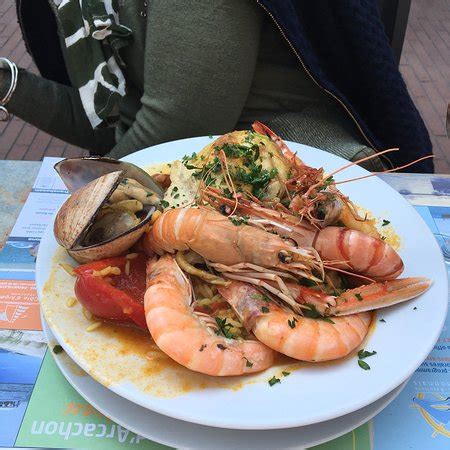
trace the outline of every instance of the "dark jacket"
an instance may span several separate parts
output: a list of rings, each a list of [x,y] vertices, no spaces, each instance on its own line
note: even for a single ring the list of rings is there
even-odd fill
[[[355,119],[371,147],[380,150],[399,146],[401,151],[390,153],[389,158],[395,166],[399,166],[431,153],[432,145],[425,125],[412,101],[396,64],[378,12],[376,0],[256,0],[275,21],[290,43],[305,67],[320,86],[334,96]],[[433,161],[429,159],[408,168],[408,172],[433,172]]]
[[[395,61],[378,12],[376,0],[256,0],[276,24],[289,43],[304,67],[319,85],[333,97],[353,119],[370,147],[379,150],[399,146],[401,151],[387,155],[393,166],[399,166],[431,153],[432,145],[426,128],[408,93]],[[46,0],[17,0],[19,19],[27,46],[43,76],[68,85],[68,79],[58,39],[54,38],[56,34],[56,24]],[[425,160],[407,169],[411,172],[433,172],[432,160]],[[40,30],[38,24],[46,24]]]

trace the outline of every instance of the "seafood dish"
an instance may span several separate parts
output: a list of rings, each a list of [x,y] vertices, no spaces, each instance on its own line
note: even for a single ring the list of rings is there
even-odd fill
[[[252,130],[228,132],[197,152],[162,166],[160,170],[147,173],[105,158],[82,158],[62,161],[57,168],[66,185],[74,191],[56,215],[54,234],[57,241],[79,265],[62,265],[74,281],[74,297],[67,299],[67,308],[79,302],[92,321],[87,331],[94,332],[105,324],[121,325],[126,330],[139,330],[173,361],[191,371],[216,377],[237,376],[260,372],[272,367],[279,354],[300,361],[315,363],[338,360],[359,350],[360,368],[369,368],[364,359],[371,354],[360,348],[369,332],[375,310],[413,299],[426,291],[433,282],[420,274],[402,279],[404,264],[396,248],[396,237],[385,219],[382,224],[341,192],[333,176],[355,163],[350,163],[327,174],[323,168],[310,167],[264,124],[256,121]]]

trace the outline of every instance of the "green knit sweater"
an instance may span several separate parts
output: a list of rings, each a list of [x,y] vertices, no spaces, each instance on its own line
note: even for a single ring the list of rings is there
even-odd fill
[[[133,29],[133,42],[120,52],[126,65],[124,70],[127,86],[127,94],[119,103],[120,121],[115,129],[92,129],[85,115],[77,89],[61,85],[42,78],[24,70],[20,71],[17,89],[8,107],[12,113],[41,129],[72,144],[88,149],[95,154],[105,154],[118,158],[137,150],[163,142],[186,137],[223,133],[235,129],[248,128],[254,120],[262,120],[287,139],[322,148],[349,159],[359,158],[372,152],[363,142],[354,125],[343,110],[310,79],[275,26],[253,0],[192,0],[180,2],[173,0],[150,0],[145,11],[143,0],[120,2],[119,15],[121,23]],[[5,73],[0,70],[0,94],[6,90],[7,84]],[[371,170],[381,170],[381,163],[377,161],[368,165]]]

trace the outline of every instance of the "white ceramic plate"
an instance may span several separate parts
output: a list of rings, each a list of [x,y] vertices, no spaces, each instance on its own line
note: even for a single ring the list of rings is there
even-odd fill
[[[177,448],[192,448],[198,450],[246,448],[246,450],[281,449],[295,449],[299,450],[318,445],[336,438],[352,430],[365,423],[380,412],[397,397],[407,383],[405,382],[391,392],[375,402],[353,413],[334,419],[317,424],[302,427],[279,430],[233,430],[193,424],[164,416],[132,403],[109,390],[89,376],[64,353],[53,354],[55,362],[64,376],[79,394],[105,416],[124,427],[143,437],[159,443]],[[43,329],[51,350],[57,342],[50,328],[42,316]]]
[[[372,211],[376,217],[390,220],[402,242],[400,253],[405,263],[404,276],[427,276],[435,281],[427,293],[410,302],[385,309],[378,315],[386,320],[378,324],[365,346],[369,350],[376,350],[377,354],[368,360],[372,370],[366,371],[359,368],[355,357],[331,364],[307,364],[271,388],[266,382],[273,374],[269,371],[256,382],[244,385],[239,391],[221,387],[192,391],[170,399],[144,392],[129,380],[123,379],[119,382],[112,382],[107,373],[98,362],[103,355],[98,355],[95,361],[76,351],[80,338],[90,340],[90,334],[78,335],[78,341],[70,336],[70,328],[49,320],[53,333],[72,359],[115,393],[143,407],[174,418],[209,426],[240,429],[270,429],[296,427],[323,422],[358,410],[376,401],[395,389],[410,376],[430,352],[442,329],[447,309],[447,284],[445,267],[440,250],[431,232],[413,208],[399,194],[378,178],[374,177],[341,185],[342,191],[356,203]],[[125,160],[144,167],[154,163],[170,161],[199,150],[211,141],[207,136],[166,143],[129,155]],[[51,230],[47,230],[40,246],[36,269],[38,292],[42,297],[44,285],[55,265],[66,257],[54,257],[58,247]],[[316,167],[323,166],[327,173],[346,164],[345,160],[317,149],[289,142],[292,149],[297,151],[306,164]],[[354,166],[334,176],[337,181],[369,174],[364,169]]]

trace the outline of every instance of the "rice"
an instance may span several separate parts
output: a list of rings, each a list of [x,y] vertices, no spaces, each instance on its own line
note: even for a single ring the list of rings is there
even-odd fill
[[[71,297],[67,300],[66,304],[68,308],[72,307],[78,302],[77,298],[73,297]]]
[[[85,331],[90,332],[95,330],[99,328],[104,323],[100,322],[94,322],[94,323],[88,326],[85,330]]]
[[[87,320],[92,320],[93,316],[91,312],[84,308],[83,307],[83,311],[82,309],[83,314]]]
[[[70,276],[75,276],[74,269],[74,267],[69,264],[65,263],[60,263],[59,266],[65,270]]]

